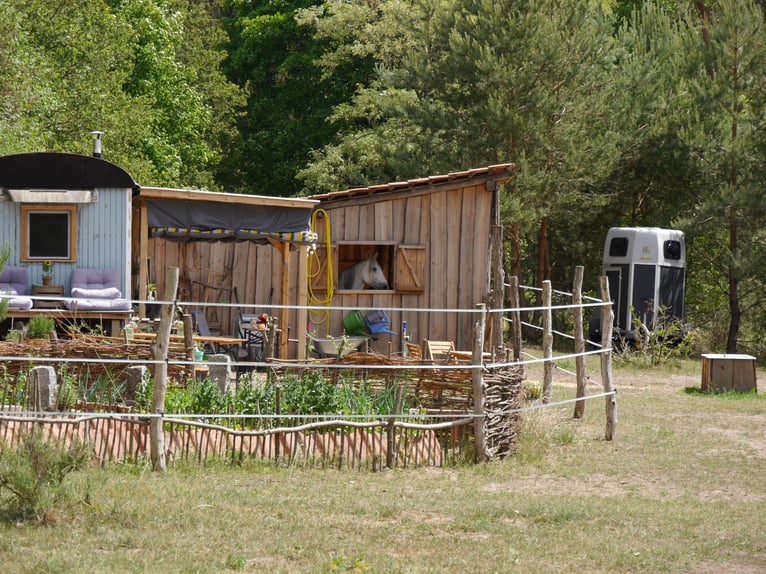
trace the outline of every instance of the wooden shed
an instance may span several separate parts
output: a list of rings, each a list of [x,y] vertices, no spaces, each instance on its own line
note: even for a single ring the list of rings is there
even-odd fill
[[[306,326],[306,309],[284,309],[283,306],[305,306],[307,289],[306,263],[309,246],[314,244],[315,236],[310,229],[311,214],[318,201],[309,199],[272,197],[140,186],[133,199],[133,282],[139,299],[147,300],[147,285],[154,284],[159,295],[164,292],[164,270],[172,265],[179,268],[181,301],[202,302],[210,330],[225,335],[233,334],[233,321],[238,313],[267,313],[278,317],[281,330],[278,353],[279,357],[295,356],[297,351],[288,349],[288,337],[297,338]],[[203,305],[221,303],[228,306]]]
[[[450,312],[458,309],[471,310],[479,303],[486,302],[490,293],[494,265],[502,261],[502,234],[494,233],[499,227],[498,200],[501,186],[513,177],[515,164],[503,164],[442,175],[312,196],[321,202],[317,209],[317,264],[310,265],[312,301],[326,298],[328,285],[332,291],[331,305],[352,308],[390,309],[391,328],[397,335],[383,334],[372,344],[375,351],[384,352],[390,347],[396,352],[401,348],[402,322],[407,321],[407,331],[414,343],[425,339],[453,341],[457,349],[470,349],[472,344],[472,318],[469,312]],[[390,289],[339,289],[338,274],[369,254],[376,254]],[[314,313],[310,329],[319,337],[342,335],[345,313],[331,312],[326,320]],[[493,248],[500,257],[492,257]]]

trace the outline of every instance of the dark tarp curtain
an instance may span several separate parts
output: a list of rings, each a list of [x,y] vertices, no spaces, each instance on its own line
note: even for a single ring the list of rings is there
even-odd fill
[[[213,240],[235,239],[239,240],[264,241],[270,238],[295,243],[314,243],[317,237],[310,229],[311,208],[284,207],[263,205],[247,205],[201,201],[148,199],[146,203],[150,236],[182,241],[206,239]]]

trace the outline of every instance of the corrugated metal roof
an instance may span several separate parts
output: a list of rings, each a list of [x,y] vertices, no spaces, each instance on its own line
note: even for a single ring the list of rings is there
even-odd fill
[[[0,157],[0,187],[11,189],[52,189],[56,190],[108,188],[135,188],[136,184],[132,177],[123,169],[109,162],[99,158],[74,154],[54,152],[33,152]]]
[[[469,180],[480,177],[497,180],[501,183],[508,180],[513,176],[516,166],[512,163],[505,163],[446,174],[413,179],[405,181],[354,188],[343,191],[325,193],[309,196],[312,200],[328,201],[371,195],[382,193],[410,190],[447,183]]]

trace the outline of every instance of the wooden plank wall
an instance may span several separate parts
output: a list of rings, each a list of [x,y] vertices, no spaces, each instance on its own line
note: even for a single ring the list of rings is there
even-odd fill
[[[395,242],[410,245],[424,245],[426,249],[426,263],[424,271],[425,291],[421,293],[367,290],[363,292],[335,292],[333,306],[420,309],[473,309],[476,304],[483,301],[488,291],[490,272],[490,241],[492,193],[486,191],[483,181],[473,186],[416,193],[386,193],[376,197],[329,202],[320,206],[330,215],[332,242],[367,241]],[[390,313],[392,330],[400,332],[403,319],[407,321],[411,342],[422,343],[422,339],[452,340],[458,349],[471,349],[471,313],[395,311]],[[340,336],[343,332],[341,312],[332,312],[329,324],[314,329],[318,335]],[[402,346],[400,336],[380,335],[372,348],[379,352],[387,352],[390,344],[393,351],[398,352]],[[318,230],[323,244],[322,230]]]
[[[415,192],[387,193],[362,198],[327,202],[319,206],[330,215],[332,242],[383,242],[425,246],[424,292],[366,291],[336,292],[331,305],[350,308],[417,309],[471,309],[485,298],[489,287],[491,210],[493,197],[482,181],[471,186]],[[269,312],[280,317],[280,324],[290,326],[290,337],[295,339],[297,314],[294,310],[287,312],[269,307],[269,298],[274,306],[281,302],[283,265],[281,252],[271,245],[258,245],[248,242],[173,242],[161,239],[149,239],[148,253],[151,260],[149,275],[161,294],[166,266],[179,266],[181,278],[191,283],[191,291],[183,298],[205,302],[239,301],[244,313]],[[391,311],[391,329],[400,333],[403,319],[407,321],[411,341],[420,344],[425,339],[454,341],[457,349],[471,349],[471,313],[411,311]],[[342,336],[344,311],[331,311],[327,322],[322,313],[309,313],[309,332],[317,336]],[[298,305],[298,251],[292,250],[290,255],[287,299],[290,305]],[[232,318],[239,309],[209,309],[205,312],[210,323],[220,322],[221,334],[232,333]],[[371,347],[382,353],[401,351],[401,336],[381,334]],[[324,224],[317,229],[320,247],[324,244]],[[287,351],[288,358],[295,358],[297,347],[292,343]]]
[[[233,333],[234,326],[232,320],[240,310],[245,313],[267,313],[279,317],[281,325],[295,326],[296,316],[295,310],[287,312],[273,307],[280,304],[283,267],[282,253],[270,244],[261,245],[250,242],[175,242],[153,237],[148,244],[149,264],[149,280],[157,286],[159,294],[163,292],[164,269],[169,266],[178,266],[182,285],[188,285],[188,290],[180,295],[182,300],[205,303],[239,303],[239,307],[206,307],[206,317],[212,328],[218,322],[221,334],[228,335]],[[290,269],[296,270],[289,278],[288,300],[290,305],[297,305],[297,251],[290,251]]]

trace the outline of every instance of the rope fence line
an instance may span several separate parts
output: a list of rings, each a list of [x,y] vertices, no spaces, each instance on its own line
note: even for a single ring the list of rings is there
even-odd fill
[[[387,421],[391,421],[402,428],[433,429],[447,428],[451,426],[462,425],[477,419],[559,407],[577,402],[603,398],[616,395],[617,390],[606,392],[546,403],[534,403],[524,407],[479,413],[468,413],[432,414],[423,413],[393,414],[369,414],[345,415],[339,419],[337,414],[253,414],[213,413],[190,414],[139,413],[112,413],[78,414],[68,411],[48,411],[44,412],[28,411],[0,411],[0,419],[18,422],[46,422],[52,419],[64,424],[78,424],[85,421],[100,419],[139,421],[147,422],[152,419],[159,419],[164,422],[230,430],[230,428],[202,423],[198,419],[269,420],[296,420],[317,419],[317,422],[302,426],[273,428],[268,431],[281,433],[307,430],[321,426],[347,426],[372,425]],[[399,419],[442,419],[447,416],[455,420],[448,423],[422,424],[407,422]],[[359,420],[370,420],[360,424]]]
[[[431,414],[404,413],[392,415],[328,415],[314,419],[316,415],[262,414],[227,414],[221,413],[183,415],[160,413],[107,413],[76,415],[75,411],[29,416],[19,412],[12,414],[0,411],[0,421],[31,423],[50,421],[58,415],[60,421],[73,425],[107,420],[142,425],[158,420],[172,428],[179,425],[187,429],[187,441],[198,441],[195,432],[214,431],[230,437],[279,437],[336,428],[341,435],[341,445],[348,428],[353,432],[379,429],[387,433],[391,442],[394,431],[438,432],[461,427],[499,417],[509,417],[538,409],[561,406],[573,403],[582,404],[587,400],[603,398],[614,400],[616,392],[605,387],[606,392],[553,402],[545,395],[541,403],[514,408],[486,408],[484,412],[458,412]],[[535,358],[528,353],[524,353],[529,359],[506,361],[461,362],[456,364],[418,363],[412,362],[392,364],[351,364],[318,361],[288,362],[275,360],[247,361],[233,361],[237,368],[264,368],[273,371],[311,369],[366,371],[460,371],[475,374],[539,363],[575,375],[558,366],[556,361],[595,355],[607,356],[612,350],[607,348],[555,357]],[[41,363],[111,363],[125,365],[176,365],[188,367],[207,364],[204,360],[159,359],[128,357],[71,357],[2,355],[0,361],[25,361]],[[272,422],[293,420],[301,424],[291,427],[282,425],[272,428],[243,430],[202,421],[227,419],[237,422],[255,421]],[[145,301],[155,305],[172,305],[174,309],[197,306],[238,308],[265,307],[259,304],[180,302],[176,300]],[[544,309],[549,312],[605,306],[603,302],[592,298],[590,303],[552,305],[548,295]],[[499,313],[506,322],[513,321],[503,316],[508,313],[539,312],[542,306],[482,309],[482,317]],[[435,448],[444,454],[444,460],[449,449],[446,445],[455,445],[455,436],[438,438],[430,434],[427,439],[429,452]],[[269,303],[269,309],[339,310],[348,311],[348,307],[276,305]],[[551,329],[549,318],[544,328],[523,321],[519,324],[568,339],[576,337]],[[477,313],[477,308],[467,309],[427,309],[432,313]],[[423,308],[392,307],[385,310],[423,313]],[[353,307],[358,310],[382,310],[378,307]],[[274,446],[279,459],[280,447],[278,441]],[[485,445],[477,440],[477,448],[483,450]],[[443,422],[412,422],[439,420]],[[394,443],[389,443],[389,454]]]
[[[320,312],[325,310],[344,311],[356,310],[363,311],[373,311],[377,310],[407,312],[424,312],[423,308],[418,307],[374,306],[356,306],[352,308],[341,306],[300,305],[285,305],[271,302],[251,303],[210,302],[172,300],[162,300],[128,299],[131,305],[145,304],[150,305],[168,305],[180,308],[215,307],[234,309],[262,309],[303,310]],[[488,314],[506,314],[512,312],[530,312],[542,310],[540,306],[530,306],[515,308],[492,308],[484,311]],[[592,303],[554,305],[549,308],[556,310],[563,310],[577,308],[603,307],[603,302],[594,298]],[[476,308],[452,308],[428,308],[427,312],[436,313],[475,314]],[[27,297],[32,300],[49,301],[62,301],[68,299],[67,297],[31,295]],[[0,294],[0,299],[12,297]],[[77,320],[76,311],[73,311],[73,319]],[[55,308],[50,310],[56,312]]]

